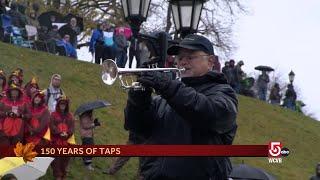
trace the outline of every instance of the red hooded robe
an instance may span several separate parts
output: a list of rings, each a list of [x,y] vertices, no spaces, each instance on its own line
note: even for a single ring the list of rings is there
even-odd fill
[[[7,138],[8,142],[3,144],[14,144],[18,142],[19,141],[23,142],[23,138],[25,129],[25,121],[26,121],[31,118],[31,114],[28,107],[27,103],[23,100],[23,93],[19,87],[11,86],[6,92],[6,97],[2,98],[0,104],[0,128],[2,132]],[[17,100],[12,100],[10,96],[10,91],[14,89],[16,89],[19,91],[19,95]],[[20,116],[18,117],[10,117],[9,115],[11,112],[15,112],[16,114],[20,114]]]
[[[56,107],[56,111],[52,113],[51,112],[50,121],[50,129],[51,139],[51,143],[55,145],[68,145],[68,139],[73,135],[74,131],[74,119],[72,115],[69,111],[69,101],[68,99],[64,99],[64,97],[63,96],[58,99],[58,101]],[[65,101],[67,104],[65,112],[61,112],[59,106],[61,102]],[[65,138],[59,135],[62,133],[66,131],[67,135]]]
[[[28,121],[27,122],[26,127],[27,125],[26,131],[26,135],[25,139],[27,143],[31,142],[35,144],[39,144],[43,138],[48,129],[49,126],[50,114],[46,105],[45,104],[45,97],[44,95],[40,93],[36,93],[33,97],[31,102],[35,102],[34,101],[35,97],[40,97],[41,99],[40,105],[37,107],[32,103],[30,105],[30,111],[32,115],[32,118]]]

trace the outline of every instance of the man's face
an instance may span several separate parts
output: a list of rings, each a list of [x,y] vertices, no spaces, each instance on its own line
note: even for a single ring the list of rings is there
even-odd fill
[[[184,68],[185,70],[186,71],[182,72],[181,77],[197,77],[202,76],[209,72],[212,69],[214,60],[212,55],[209,55],[202,51],[193,51],[186,49],[181,49],[179,53],[176,57],[176,61],[178,66],[178,68]]]
[[[71,26],[76,26],[77,24],[77,20],[75,18],[71,18],[70,22]]]
[[[61,81],[59,78],[55,77],[54,77],[52,81],[52,86],[57,88],[60,87]]]

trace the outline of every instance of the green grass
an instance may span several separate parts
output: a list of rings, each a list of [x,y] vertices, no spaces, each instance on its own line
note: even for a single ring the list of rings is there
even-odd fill
[[[232,158],[233,163],[241,163],[242,161],[253,166],[262,168],[273,174],[279,179],[288,179],[299,180],[309,178],[314,172],[315,164],[320,161],[319,151],[320,147],[320,123],[310,118],[283,108],[270,105],[252,98],[239,96],[239,100],[238,131],[235,139],[234,144],[266,144],[270,141],[281,141],[285,147],[289,148],[291,154],[286,158],[282,164],[269,164],[266,158]],[[47,54],[0,43],[0,69],[4,69],[8,73],[18,66],[25,70],[25,83],[35,75],[39,78],[40,87],[45,88],[49,85],[50,78],[53,73],[58,73],[62,75],[62,86],[66,93],[71,99],[71,110],[74,111],[78,105],[87,101],[99,99],[103,99],[109,101],[113,106],[96,111],[95,115],[102,120],[102,127],[98,128],[95,133],[95,140],[96,144],[125,144],[128,134],[123,128],[123,111],[126,101],[126,93],[120,89],[118,82],[113,86],[108,86],[102,83],[100,73],[100,66],[67,58]],[[102,170],[110,166],[113,159],[105,157],[106,158],[94,158],[94,164],[96,167],[96,171],[92,173],[86,171],[83,167],[81,158],[74,158],[70,164],[70,171],[68,175],[69,179],[117,179],[121,180],[134,179],[136,174],[138,158],[133,158],[115,176],[109,176],[102,174]],[[51,168],[43,179],[52,179]],[[79,142],[79,134],[76,130],[77,141]],[[79,123],[76,120],[77,128]]]

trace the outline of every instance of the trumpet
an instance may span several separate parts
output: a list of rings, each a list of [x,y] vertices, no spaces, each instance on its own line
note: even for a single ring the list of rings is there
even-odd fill
[[[154,69],[146,68],[138,68],[134,69],[126,68],[121,68],[117,67],[116,63],[111,59],[106,59],[102,64],[102,76],[101,76],[103,83],[109,85],[113,85],[117,78],[119,78],[121,85],[122,88],[126,90],[129,89],[140,90],[144,90],[145,88],[138,82],[136,82],[132,80],[131,84],[126,80],[128,79],[123,79],[123,76],[133,75],[137,76],[143,72],[150,72],[154,71],[163,72],[175,72],[176,74],[176,79],[180,80],[181,78],[181,74],[184,70],[185,69],[171,68],[152,68]]]

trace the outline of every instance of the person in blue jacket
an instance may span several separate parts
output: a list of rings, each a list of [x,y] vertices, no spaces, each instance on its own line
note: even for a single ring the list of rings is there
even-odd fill
[[[77,53],[75,49],[71,43],[70,42],[70,35],[67,34],[66,33],[61,41],[57,41],[57,46],[63,46],[65,50],[66,56],[68,57],[77,59]]]
[[[100,64],[103,57],[104,49],[104,38],[103,31],[106,31],[107,27],[107,23],[100,23],[96,26],[98,27],[94,30],[92,35],[91,38],[89,46],[89,52],[91,52],[95,57],[95,62],[96,64]]]

